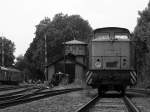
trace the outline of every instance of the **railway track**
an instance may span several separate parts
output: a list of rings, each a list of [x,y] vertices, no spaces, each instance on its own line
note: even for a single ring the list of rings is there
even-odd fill
[[[104,98],[97,96],[94,98],[86,104],[84,105],[75,112],[141,112],[138,109],[131,101],[127,96],[118,98]]]
[[[0,87],[0,91],[5,91],[18,89],[22,88],[26,88],[30,86],[3,86],[5,87]]]
[[[4,99],[7,99],[15,96],[19,94],[24,93],[28,91],[33,91],[31,90],[37,89],[41,91],[41,90],[46,89],[46,88],[34,86],[30,86],[32,87],[26,87],[25,89],[25,87],[15,90],[17,89],[5,92],[0,92],[0,101]]]
[[[9,93],[1,95],[0,96],[0,102],[12,100],[23,96],[31,93],[35,93],[43,90],[46,88],[40,88],[30,87],[32,88],[28,88],[18,91]]]
[[[150,90],[148,89],[127,89],[127,92],[132,92],[144,94],[150,95]]]
[[[57,95],[64,94],[70,92],[82,90],[82,88],[73,88],[71,89],[56,90],[52,91],[49,90],[45,91],[37,90],[33,92],[25,94],[19,94],[13,97],[13,98],[11,97],[10,99],[6,100],[0,101],[0,109],[5,108],[7,107],[16,105],[29,102],[37,100],[48,97]]]

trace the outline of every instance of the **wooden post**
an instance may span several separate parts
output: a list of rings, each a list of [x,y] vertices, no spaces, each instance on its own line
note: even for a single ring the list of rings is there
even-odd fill
[[[3,36],[2,39],[2,66],[4,66],[4,47]]]
[[[47,72],[48,74],[47,65],[47,44],[46,40],[47,42],[47,37],[45,33],[44,37],[45,41],[45,80],[48,81],[48,75]]]

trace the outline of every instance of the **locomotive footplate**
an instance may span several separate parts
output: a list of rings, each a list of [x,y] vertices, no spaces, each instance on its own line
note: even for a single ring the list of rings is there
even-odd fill
[[[116,71],[115,70],[113,71],[92,71],[88,72],[87,77],[88,75],[87,81],[88,83],[87,84],[92,86],[94,88],[106,88],[106,90],[116,90],[120,91],[120,90],[125,88],[130,85],[131,85],[131,74],[130,76],[131,72],[130,74],[131,71],[118,71],[120,70]]]

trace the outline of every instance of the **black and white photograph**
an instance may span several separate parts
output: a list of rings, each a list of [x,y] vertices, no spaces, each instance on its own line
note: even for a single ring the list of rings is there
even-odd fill
[[[150,112],[150,0],[0,0],[0,112]]]

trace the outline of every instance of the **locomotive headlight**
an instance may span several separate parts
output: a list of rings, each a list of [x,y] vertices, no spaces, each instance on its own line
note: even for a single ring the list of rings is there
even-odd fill
[[[97,61],[95,64],[96,67],[99,68],[100,68],[102,64],[101,63],[100,61]]]

